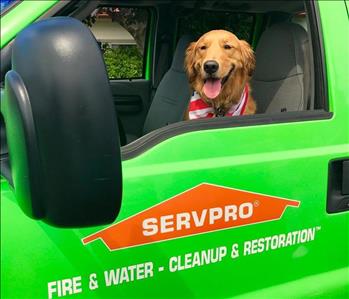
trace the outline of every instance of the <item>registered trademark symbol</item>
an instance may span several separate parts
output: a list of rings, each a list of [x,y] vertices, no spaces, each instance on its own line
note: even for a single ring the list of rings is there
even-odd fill
[[[261,204],[260,203],[257,199],[255,202],[254,200],[254,206],[257,207]]]

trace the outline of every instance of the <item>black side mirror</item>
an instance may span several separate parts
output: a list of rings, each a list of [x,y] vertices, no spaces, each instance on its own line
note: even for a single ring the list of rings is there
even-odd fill
[[[57,17],[35,23],[19,33],[14,43],[12,57],[12,70],[5,75],[5,95],[1,105],[5,120],[14,189],[18,202],[25,213],[35,219],[41,219],[54,226],[71,227],[80,227],[104,224],[114,221],[120,209],[122,192],[122,177],[118,127],[106,70],[100,50],[95,39],[87,27],[75,19],[64,17]]]

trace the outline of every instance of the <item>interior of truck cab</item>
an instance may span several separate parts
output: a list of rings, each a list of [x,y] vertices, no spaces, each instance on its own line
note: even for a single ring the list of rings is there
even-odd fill
[[[289,117],[296,118],[308,111],[327,110],[322,95],[325,90],[315,82],[321,82],[322,72],[314,72],[315,68],[322,69],[320,42],[312,32],[316,20],[310,18],[310,6],[303,1],[174,1],[170,0],[154,1],[102,1],[72,1],[62,5],[49,16],[69,16],[79,20],[89,28],[97,41],[103,56],[118,124],[123,160],[133,157],[167,138],[190,131],[245,125],[252,121],[261,123],[288,120]],[[204,33],[215,29],[223,29],[233,32],[239,39],[247,41],[253,48],[256,59],[256,67],[250,81],[252,95],[257,105],[256,115],[237,117],[228,117],[188,121],[183,120],[192,93],[184,67],[185,52],[190,43],[197,40]],[[2,65],[1,74],[2,80],[11,63],[11,42],[2,52]],[[2,157],[7,156],[5,126],[1,117]],[[5,166],[7,159],[2,159]]]
[[[256,114],[274,114],[312,110],[321,108],[321,103],[315,103],[314,94],[312,48],[310,37],[307,9],[301,1],[133,1],[131,7],[128,2],[96,1],[94,5],[75,4],[70,15],[81,20],[91,29],[103,52],[108,73],[116,111],[121,129],[121,144],[125,145],[137,141],[140,137],[183,121],[192,90],[190,88],[184,66],[185,51],[191,41],[195,41],[204,33],[214,29],[223,29],[233,32],[237,37],[250,43],[256,54],[256,68],[251,79],[252,94],[257,104]]]

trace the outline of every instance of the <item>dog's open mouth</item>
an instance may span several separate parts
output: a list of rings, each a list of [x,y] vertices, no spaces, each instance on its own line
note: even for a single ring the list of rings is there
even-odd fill
[[[221,90],[222,86],[222,81],[221,79],[213,78],[209,78],[204,81],[203,93],[204,92],[206,96],[210,99],[212,99],[216,98],[219,94]]]
[[[221,79],[217,78],[213,78],[213,77],[205,79],[204,82],[203,91],[207,98],[212,99],[216,98],[220,93],[222,88],[222,87],[228,79],[234,69],[234,67],[232,67],[228,74],[224,77]]]

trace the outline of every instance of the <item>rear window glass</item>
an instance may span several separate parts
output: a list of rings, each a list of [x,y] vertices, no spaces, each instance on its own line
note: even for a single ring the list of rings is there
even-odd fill
[[[146,38],[148,25],[149,13],[148,9],[144,8],[100,7],[93,12],[83,21],[90,29],[96,38],[103,53],[104,59],[107,69],[109,79],[123,79],[144,78],[145,74],[145,66],[147,42]]]
[[[194,36],[200,36],[205,33],[211,30],[218,29],[222,29],[230,31],[237,35],[239,39],[242,39],[247,41],[251,41],[252,37],[254,20],[254,14],[242,13],[220,12],[207,11],[203,10],[199,10],[186,13],[183,17],[179,18],[178,25],[178,38],[186,34],[190,34]]]

